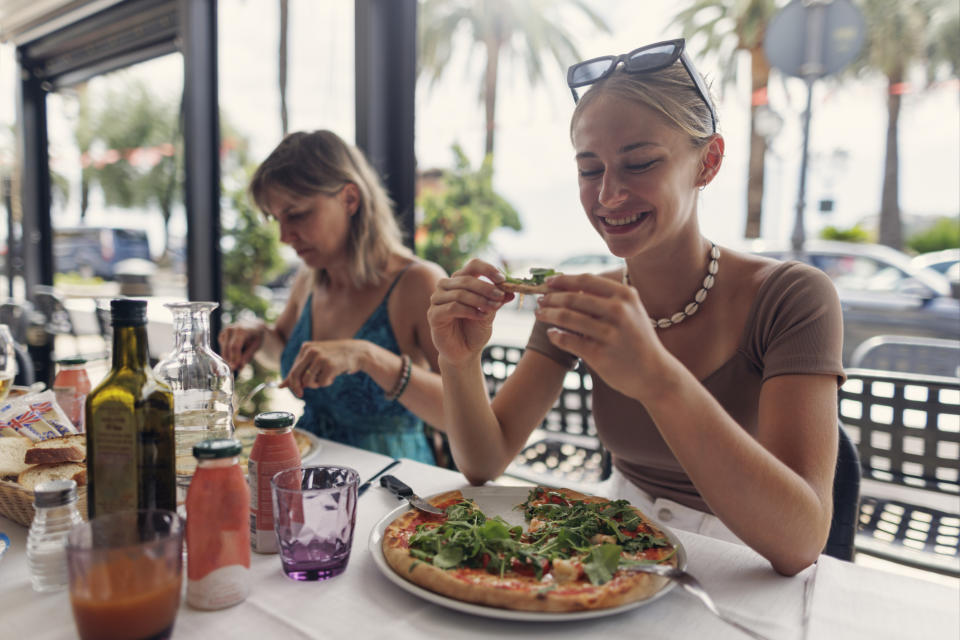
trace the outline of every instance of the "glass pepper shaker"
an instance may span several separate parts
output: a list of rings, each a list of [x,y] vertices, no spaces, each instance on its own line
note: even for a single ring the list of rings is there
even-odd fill
[[[27,540],[27,557],[33,589],[39,592],[57,591],[66,587],[68,583],[68,578],[65,546],[68,533],[73,526],[84,522],[77,506],[77,485],[73,479],[47,481],[38,485],[34,489],[35,515],[29,530]]]

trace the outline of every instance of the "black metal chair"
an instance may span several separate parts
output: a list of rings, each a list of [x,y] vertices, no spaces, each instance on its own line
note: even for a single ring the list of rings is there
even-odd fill
[[[864,341],[853,352],[850,363],[853,368],[859,368],[920,374],[954,377],[960,376],[960,340],[898,335],[879,335]]]
[[[28,386],[36,382],[36,376],[33,362],[26,348],[20,344],[16,344],[14,348],[18,367],[18,371],[12,384],[20,386]]]
[[[823,553],[842,560],[852,561],[855,553],[855,540],[859,513],[861,466],[857,450],[842,424],[838,424],[839,439],[838,454],[833,489],[833,513],[829,535]]]
[[[0,324],[7,324],[15,341],[20,344],[26,344],[27,340],[27,334],[30,322],[30,315],[33,310],[33,305],[28,301],[18,301],[8,300],[0,305]]]
[[[909,566],[953,576],[960,576],[960,390],[960,379],[849,368],[847,381],[839,391],[840,417],[858,448],[863,479],[858,530],[855,543],[856,551]]]
[[[77,339],[77,333],[70,312],[67,308],[60,294],[52,287],[44,285],[36,285],[33,289],[32,299],[36,309],[44,314],[46,321],[46,328],[48,333],[56,335],[70,335]]]
[[[564,381],[564,387],[556,403],[531,437],[531,441],[517,456],[507,469],[506,474],[532,481],[555,485],[566,483],[588,484],[602,481],[609,477],[612,469],[609,453],[601,446],[592,417],[591,400],[592,380],[583,365],[568,373]],[[489,395],[493,397],[516,366],[523,354],[524,348],[489,344],[482,352],[482,363]]]

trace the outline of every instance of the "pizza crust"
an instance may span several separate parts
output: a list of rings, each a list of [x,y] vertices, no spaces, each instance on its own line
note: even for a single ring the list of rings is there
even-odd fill
[[[510,572],[504,578],[481,569],[462,568],[443,570],[410,555],[407,540],[417,525],[434,521],[441,524],[443,517],[433,517],[411,509],[398,516],[384,531],[382,550],[387,564],[401,577],[424,588],[456,600],[505,609],[541,612],[572,612],[615,607],[646,599],[658,593],[668,580],[654,574],[619,572],[604,585],[594,585],[584,578],[561,583],[549,574],[543,580]],[[458,502],[464,498],[460,491],[450,491],[431,497],[428,502],[442,508]],[[570,500],[581,500],[585,502],[609,502],[609,500],[568,489],[554,489],[549,491],[560,493]],[[631,507],[655,535],[663,535],[637,508]],[[668,561],[675,566],[677,558],[673,557]]]
[[[547,293],[552,289],[546,284],[533,285],[529,284],[508,282],[505,281],[497,285],[501,290],[512,293],[519,294],[523,294],[538,295]]]

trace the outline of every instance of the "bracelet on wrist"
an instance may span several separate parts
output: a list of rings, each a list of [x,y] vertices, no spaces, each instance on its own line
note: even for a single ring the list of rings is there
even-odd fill
[[[401,371],[397,381],[393,388],[386,395],[387,400],[392,401],[396,401],[404,392],[410,380],[412,369],[412,363],[411,358],[404,353],[401,357]]]

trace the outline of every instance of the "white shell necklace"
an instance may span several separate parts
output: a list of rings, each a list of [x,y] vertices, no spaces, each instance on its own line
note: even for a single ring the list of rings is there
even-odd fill
[[[677,312],[670,316],[658,320],[650,319],[653,328],[665,329],[677,324],[696,313],[707,297],[709,292],[713,288],[719,268],[720,249],[712,241],[709,253],[710,261],[707,268],[707,273],[700,288],[696,293],[693,300],[685,306],[683,310]],[[622,280],[623,284],[629,285],[630,281],[627,267],[625,265]]]

